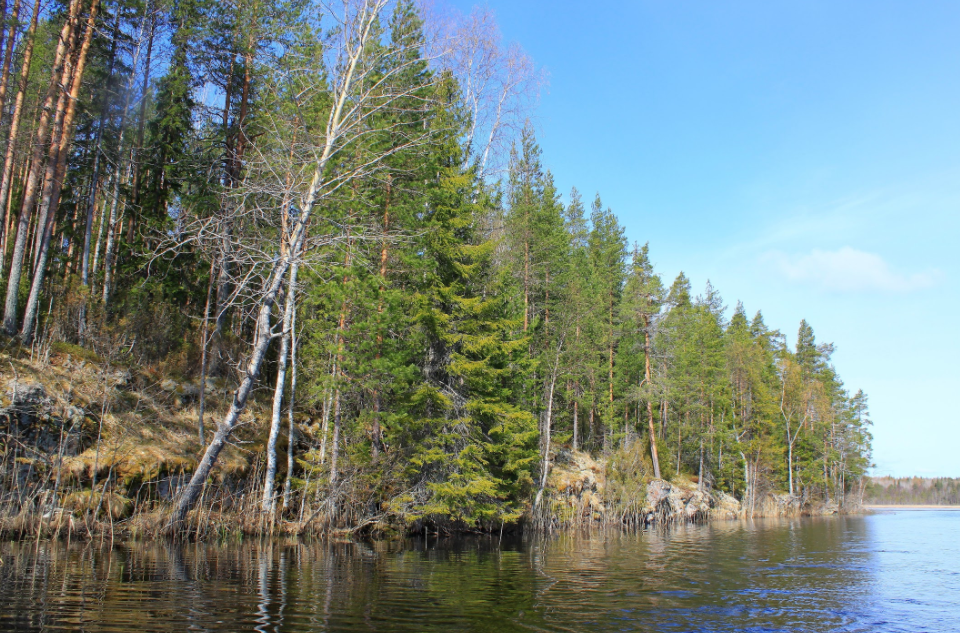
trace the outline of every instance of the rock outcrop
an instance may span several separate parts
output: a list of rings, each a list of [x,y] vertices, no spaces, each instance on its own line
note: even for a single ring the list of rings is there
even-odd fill
[[[702,522],[712,518],[736,518],[740,513],[740,504],[735,498],[722,492],[711,493],[693,486],[689,487],[659,479],[655,479],[648,484],[646,492],[646,503],[643,510],[646,525],[680,522]]]
[[[557,527],[602,522],[605,518],[604,491],[604,468],[587,454],[577,451],[561,450],[555,458],[551,468],[541,519]]]
[[[634,524],[657,525],[680,522],[701,522],[714,518],[732,519],[742,515],[739,501],[726,493],[699,489],[697,485],[689,482],[669,482],[658,478],[648,482],[644,491],[642,481],[638,481],[636,494],[637,502],[636,510],[625,509],[614,500],[608,499],[606,465],[595,460],[585,453],[561,450],[553,462],[544,504],[535,520],[555,527],[595,525],[607,521],[628,521]]]

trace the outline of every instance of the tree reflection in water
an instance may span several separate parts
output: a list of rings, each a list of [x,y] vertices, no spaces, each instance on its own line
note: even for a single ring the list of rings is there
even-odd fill
[[[393,543],[262,541],[222,544],[133,543],[102,549],[95,544],[3,543],[0,571],[0,629],[19,631],[85,630],[90,631],[204,630],[213,631],[499,631],[514,630],[575,631],[899,630],[874,594],[884,583],[886,553],[873,545],[874,530],[889,530],[891,517],[867,517],[714,523],[653,532],[565,535],[550,539],[479,537],[425,542],[417,539]],[[927,521],[944,521],[955,530],[960,514],[946,520],[929,514]],[[931,613],[915,612],[929,623]],[[895,573],[911,573],[908,564]]]

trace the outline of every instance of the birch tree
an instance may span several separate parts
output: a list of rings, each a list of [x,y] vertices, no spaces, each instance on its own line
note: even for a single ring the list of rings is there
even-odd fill
[[[404,68],[403,64],[389,66],[382,63],[377,54],[369,55],[387,0],[348,0],[336,11],[324,4],[315,5],[319,21],[335,23],[327,42],[324,69],[328,78],[329,110],[323,131],[303,130],[309,135],[297,153],[311,156],[308,164],[294,172],[293,189],[296,193],[290,215],[292,222],[288,240],[264,241],[252,247],[246,242],[236,246],[246,250],[244,266],[257,272],[249,274],[256,317],[253,337],[233,400],[190,480],[181,493],[171,520],[171,527],[180,526],[191,508],[195,505],[220,453],[229,441],[245,408],[267,352],[274,338],[283,336],[275,328],[273,311],[290,268],[312,240],[336,240],[335,231],[311,236],[311,224],[318,224],[317,231],[330,231],[319,216],[313,223],[315,210],[358,179],[373,175],[389,153],[398,151],[397,147],[365,156],[362,161],[348,161],[352,150],[368,135],[375,132],[368,125],[378,113],[397,107],[420,90],[420,86],[398,88],[392,80]],[[285,210],[278,208],[287,190],[284,174],[280,171],[272,184],[267,180],[241,189],[240,195],[254,207],[250,212],[261,218],[278,222]],[[273,128],[281,140],[278,144],[289,152],[288,128],[277,121]],[[415,146],[422,142],[408,125],[405,147]],[[418,112],[427,112],[426,104],[413,100]],[[275,163],[261,153],[262,165]]]
[[[546,82],[545,74],[517,43],[505,45],[493,14],[489,8],[476,7],[469,15],[448,23],[440,42],[448,49],[443,64],[456,78],[460,86],[462,104],[470,119],[464,141],[466,151],[477,166],[478,180],[482,180],[487,174],[500,172],[505,166],[505,160],[515,137],[521,130],[539,96],[540,90]]]

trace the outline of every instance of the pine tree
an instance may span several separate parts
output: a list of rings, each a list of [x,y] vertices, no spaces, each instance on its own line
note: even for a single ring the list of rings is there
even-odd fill
[[[725,334],[727,364],[731,389],[730,431],[732,437],[731,450],[735,450],[742,462],[742,481],[736,472],[727,473],[732,491],[742,485],[742,498],[745,510],[752,514],[763,490],[768,486],[774,463],[779,463],[780,457],[774,441],[775,422],[778,416],[776,396],[778,391],[771,340],[774,335],[767,330],[760,311],[748,322],[742,303],[738,303]]]
[[[642,248],[634,247],[630,269],[624,290],[621,308],[621,320],[624,325],[625,344],[621,344],[619,366],[626,369],[627,380],[633,380],[634,384],[629,390],[636,394],[632,399],[637,402],[638,419],[641,415],[640,402],[644,401],[650,452],[656,478],[661,478],[653,411],[659,388],[653,381],[653,342],[655,321],[659,315],[664,299],[664,290],[659,276],[654,273],[653,266],[649,259],[649,245],[645,244]]]
[[[600,302],[593,317],[600,323],[595,358],[594,405],[600,413],[604,431],[604,446],[608,446],[608,432],[612,429],[616,415],[614,392],[615,388],[614,361],[619,335],[619,327],[617,309],[621,296],[625,277],[626,243],[623,229],[610,208],[604,208],[598,194],[591,208],[591,231],[589,235],[587,249],[593,275],[591,280],[596,286]]]
[[[570,430],[572,447],[576,450],[582,446],[583,433],[582,428],[583,412],[592,410],[592,393],[586,389],[592,383],[593,345],[597,323],[591,317],[597,304],[596,287],[592,282],[593,273],[587,248],[589,232],[581,198],[577,190],[573,188],[565,214],[565,226],[568,237],[568,249],[564,257],[567,264],[563,272],[562,285],[565,291],[565,299],[563,305],[563,349],[561,374],[565,388],[571,423]]]

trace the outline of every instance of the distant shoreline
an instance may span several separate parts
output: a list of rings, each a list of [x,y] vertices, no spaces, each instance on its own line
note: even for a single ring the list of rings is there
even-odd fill
[[[960,505],[935,505],[905,504],[900,505],[892,504],[865,504],[862,506],[864,510],[939,510],[960,511]]]

